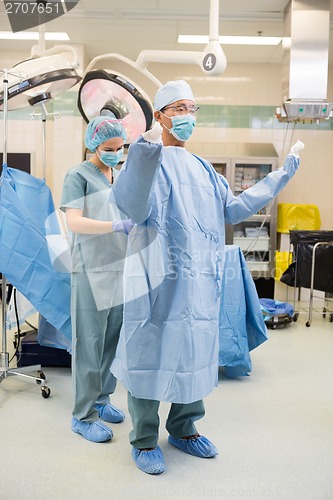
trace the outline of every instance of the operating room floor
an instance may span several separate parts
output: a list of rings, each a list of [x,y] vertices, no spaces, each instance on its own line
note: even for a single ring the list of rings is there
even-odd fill
[[[310,329],[305,326],[306,317],[301,315],[298,321],[283,329],[269,330],[270,340],[252,352],[253,371],[250,376],[238,379],[226,379],[221,368],[219,385],[206,400],[206,416],[198,425],[199,432],[210,438],[219,449],[219,456],[213,459],[201,459],[187,455],[168,444],[164,424],[169,405],[162,403],[161,408],[160,445],[163,449],[167,470],[161,476],[150,476],[138,470],[131,458],[128,436],[131,426],[128,414],[124,423],[113,426],[114,438],[110,443],[98,444],[88,442],[70,430],[71,408],[71,374],[69,368],[44,368],[52,393],[49,399],[42,399],[39,386],[10,377],[0,383],[0,439],[1,461],[0,498],[4,500],[84,500],[88,499],[137,500],[222,498],[229,499],[333,500],[333,324],[316,314]],[[126,410],[126,393],[120,383],[113,398],[114,405]]]

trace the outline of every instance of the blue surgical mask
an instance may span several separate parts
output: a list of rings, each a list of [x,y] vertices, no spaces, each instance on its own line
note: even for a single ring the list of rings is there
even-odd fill
[[[192,133],[194,127],[196,123],[196,119],[193,115],[189,114],[185,114],[183,115],[177,115],[171,117],[172,124],[172,128],[167,130],[171,131],[170,132],[177,140],[184,141],[188,140]]]
[[[124,149],[122,148],[119,150],[114,152],[112,151],[101,151],[100,149],[98,156],[101,162],[105,165],[111,168],[115,168],[121,159],[124,153]]]

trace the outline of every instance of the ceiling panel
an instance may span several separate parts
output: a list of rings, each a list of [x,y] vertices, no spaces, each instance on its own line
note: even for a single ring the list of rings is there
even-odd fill
[[[67,31],[72,43],[84,45],[88,60],[107,52],[117,52],[135,61],[141,51],[147,49],[201,51],[204,46],[177,44],[178,34],[209,34],[209,0],[121,0],[80,0],[77,6],[64,16],[45,24],[47,31]],[[219,31],[221,35],[256,35],[260,32],[267,36],[283,36],[283,12],[289,0],[220,0],[220,14]],[[225,46],[224,49],[229,63],[278,63],[282,61],[282,47],[259,47]],[[29,53],[34,42],[16,42],[0,41],[0,51],[25,50]],[[4,8],[4,4],[0,1],[0,30],[9,30],[10,26]],[[330,63],[332,60],[332,46],[330,52]]]

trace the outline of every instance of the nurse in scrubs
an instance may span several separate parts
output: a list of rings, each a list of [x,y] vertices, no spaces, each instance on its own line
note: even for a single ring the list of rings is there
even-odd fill
[[[128,404],[133,426],[130,436],[133,458],[138,468],[149,474],[161,474],[165,469],[163,453],[158,444],[159,426],[158,410],[161,401],[171,403],[166,425],[169,443],[186,453],[203,458],[213,458],[218,452],[215,445],[207,438],[199,434],[195,423],[205,415],[203,399],[218,383],[219,309],[225,248],[225,223],[236,224],[259,211],[290,181],[299,166],[298,151],[302,144],[295,145],[282,168],[272,172],[264,179],[238,196],[234,196],[225,178],[217,174],[210,163],[186,150],[185,145],[195,127],[197,107],[191,88],[186,81],[169,81],[157,91],[154,103],[155,126],[130,146],[128,156],[114,186],[114,196],[120,210],[138,224],[130,234],[124,276],[124,320],[116,355],[111,371],[128,389]],[[135,265],[131,264],[134,254],[138,256]],[[147,250],[154,245],[154,252]]]
[[[123,155],[126,133],[121,121],[98,116],[89,123],[85,135],[86,147],[93,152],[92,157],[69,170],[64,180],[61,207],[65,214],[72,241],[71,310],[72,330],[73,334],[72,365],[74,388],[74,403],[72,422],[72,430],[88,440],[95,442],[109,441],[113,435],[111,428],[103,422],[116,423],[124,421],[124,414],[110,403],[110,396],[115,390],[116,380],[110,371],[110,366],[115,354],[123,315],[123,297],[122,276],[128,236],[133,224],[117,207],[115,203],[108,203],[117,171],[116,167]]]

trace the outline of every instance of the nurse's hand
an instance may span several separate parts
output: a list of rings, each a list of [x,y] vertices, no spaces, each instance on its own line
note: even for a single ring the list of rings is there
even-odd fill
[[[116,220],[112,222],[112,228],[113,232],[122,232],[128,235],[134,225],[134,222],[130,219],[127,219],[123,220]]]
[[[143,139],[148,142],[156,144],[160,144],[162,141],[161,137],[162,135],[162,128],[158,122],[155,122],[154,126],[149,130],[146,132],[142,134]]]

